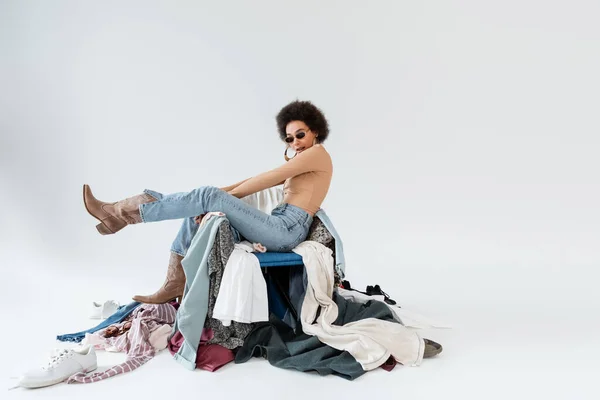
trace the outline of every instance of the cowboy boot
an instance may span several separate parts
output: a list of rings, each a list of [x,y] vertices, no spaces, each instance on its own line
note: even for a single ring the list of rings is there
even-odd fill
[[[141,296],[139,295],[133,296],[133,300],[139,302],[149,304],[161,304],[166,303],[178,298],[180,303],[183,297],[184,289],[186,280],[185,273],[182,266],[181,261],[183,257],[175,253],[171,252],[166,278],[161,288],[151,295],[145,296]]]
[[[83,185],[83,197],[85,206],[88,213],[97,219],[102,223],[95,225],[100,234],[106,235],[115,233],[129,224],[134,224],[142,222],[139,210],[139,205],[150,202],[157,201],[154,197],[145,193],[138,195],[113,203],[108,203],[100,201],[94,197],[90,188],[88,185]]]

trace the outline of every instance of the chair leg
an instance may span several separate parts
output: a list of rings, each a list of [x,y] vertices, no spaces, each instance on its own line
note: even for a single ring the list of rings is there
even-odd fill
[[[272,279],[275,281],[275,285],[277,288],[286,305],[292,314],[295,320],[295,321],[299,321],[297,312],[290,299],[285,289],[281,283],[279,279]]]
[[[268,287],[273,288],[269,290],[269,307],[275,306],[270,301],[275,301],[280,304],[282,303],[290,312],[295,320],[298,321],[298,314],[290,299],[288,294],[278,277],[277,271],[285,269],[289,272],[289,268],[279,267],[261,267],[264,279],[266,280]]]

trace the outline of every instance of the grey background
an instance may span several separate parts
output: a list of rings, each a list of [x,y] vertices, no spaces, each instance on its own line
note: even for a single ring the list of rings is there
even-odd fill
[[[395,297],[421,311],[467,326],[485,316],[497,322],[502,314],[522,319],[504,323],[516,343],[525,331],[542,337],[560,312],[561,325],[581,326],[600,304],[596,290],[600,260],[600,146],[598,114],[600,103],[599,3],[592,1],[419,1],[313,1],[293,2],[4,1],[0,2],[0,241],[5,287],[2,303],[18,317],[44,304],[68,316],[91,301],[153,291],[162,283],[170,244],[180,226],[178,221],[132,226],[111,237],[100,237],[82,204],[81,187],[87,182],[101,200],[114,201],[148,188],[166,193],[189,190],[202,185],[225,186],[282,164],[284,147],[277,137],[274,116],[282,106],[297,98],[310,100],[323,109],[331,124],[331,137],[325,144],[334,161],[334,177],[324,206],[345,243],[348,278],[359,287],[378,283]],[[570,352],[569,331],[554,338],[566,346],[563,360],[582,361]],[[48,315],[49,333],[66,330]],[[12,307],[16,298],[24,302],[19,312]],[[583,319],[571,324],[575,308]],[[463,357],[474,342],[464,342]],[[310,379],[296,372],[290,379]],[[441,370],[458,371],[456,364]]]

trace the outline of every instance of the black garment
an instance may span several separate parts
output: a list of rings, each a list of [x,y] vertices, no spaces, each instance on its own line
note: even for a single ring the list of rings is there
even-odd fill
[[[379,285],[368,285],[365,292],[360,291],[352,287],[349,281],[345,280],[341,284],[342,287],[347,290],[352,290],[369,296],[380,295],[384,296],[384,302],[391,305],[395,305],[397,304],[395,300],[391,299],[389,295],[383,291]],[[398,308],[402,308],[399,305]]]
[[[268,360],[271,365],[281,368],[292,369],[305,372],[315,371],[321,375],[333,374],[349,380],[354,380],[366,372],[350,353],[335,349],[319,341],[317,337],[308,335],[302,332],[300,322],[296,333],[287,325],[271,313],[270,321],[258,323],[246,338],[243,345],[236,354],[235,363],[243,363],[253,357],[262,357]],[[394,317],[393,313],[384,303],[377,301],[369,301],[363,304],[351,302],[334,292],[333,297],[334,302],[338,305],[339,313],[334,325],[341,325],[371,317],[394,322],[398,322]]]

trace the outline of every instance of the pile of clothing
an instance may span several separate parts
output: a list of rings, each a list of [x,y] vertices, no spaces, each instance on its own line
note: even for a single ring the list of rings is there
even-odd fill
[[[202,224],[182,262],[187,279],[182,303],[148,304],[134,302],[121,306],[97,326],[85,331],[57,336],[58,341],[79,343],[80,347],[59,352],[45,369],[30,373],[20,382],[22,387],[41,387],[64,381],[68,383],[90,383],[133,371],[152,359],[157,352],[168,349],[177,363],[189,370],[215,371],[229,363],[243,363],[253,357],[265,358],[273,366],[301,371],[315,371],[322,375],[332,374],[351,380],[377,368],[392,370],[397,363],[408,366],[418,366],[425,357],[439,354],[442,346],[419,336],[418,329],[447,327],[405,310],[377,285],[367,287],[366,291],[358,291],[346,281],[342,241],[322,209],[315,217],[307,239],[292,251],[302,257],[303,267],[290,267],[285,283],[290,309],[283,315],[275,315],[262,270],[253,252],[265,250],[252,243],[235,243],[231,227],[225,215],[217,214]],[[97,373],[96,349],[126,353],[125,362]]]

